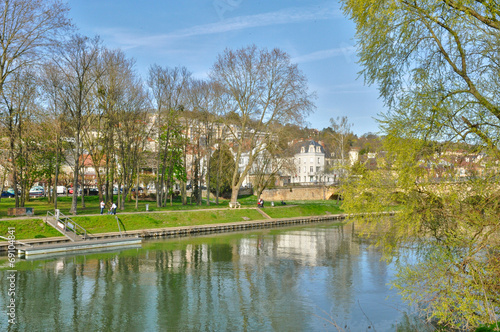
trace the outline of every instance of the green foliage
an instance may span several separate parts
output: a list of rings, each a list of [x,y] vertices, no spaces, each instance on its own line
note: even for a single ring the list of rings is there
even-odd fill
[[[500,296],[500,265],[499,261],[500,245],[499,229],[500,211],[500,188],[495,176],[484,176],[480,179],[455,182],[434,181],[438,171],[424,168],[420,158],[428,159],[433,155],[425,151],[423,142],[409,141],[405,145],[388,138],[386,148],[392,152],[392,168],[364,172],[362,176],[344,185],[344,208],[346,212],[385,212],[389,206],[398,205],[398,213],[389,219],[376,215],[367,215],[361,222],[366,235],[378,234],[378,244],[382,246],[387,257],[396,257],[399,268],[395,287],[399,289],[404,299],[419,305],[425,316],[447,328],[472,328],[486,321],[492,322],[498,314],[498,300]],[[413,255],[405,256],[400,246],[416,248]]]
[[[222,144],[220,149],[215,150],[211,158],[209,173],[211,179],[210,186],[210,192],[216,194],[217,184],[217,177],[219,180],[219,194],[221,197],[228,198],[231,196],[232,188],[232,178],[236,163],[232,154],[228,146]]]
[[[474,331],[477,332],[491,332],[500,331],[500,323],[493,323],[491,324],[485,325],[481,325]]]
[[[496,322],[500,314],[500,263],[500,223],[498,166],[500,130],[498,43],[500,39],[500,22],[498,18],[498,4],[490,1],[453,0],[412,1],[398,0],[342,0],[344,11],[356,24],[360,60],[365,80],[370,84],[376,83],[390,111],[379,118],[385,137],[384,148],[387,154],[385,166],[376,170],[362,172],[357,179],[346,184],[344,192],[346,212],[383,212],[389,205],[401,204],[399,213],[389,221],[376,215],[368,215],[363,220],[366,232],[377,231],[379,242],[388,257],[396,256],[400,269],[396,285],[407,300],[417,303],[425,315],[447,329],[472,329],[482,324]],[[416,248],[414,255],[404,256],[400,246]],[[470,178],[458,177],[460,171],[468,174]],[[371,198],[360,193],[373,193]]]

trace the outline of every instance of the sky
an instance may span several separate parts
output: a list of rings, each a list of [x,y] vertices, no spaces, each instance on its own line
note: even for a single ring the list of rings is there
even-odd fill
[[[122,49],[128,57],[135,59],[137,72],[146,80],[149,66],[155,64],[165,67],[185,66],[197,78],[206,79],[218,55],[228,48],[235,50],[254,44],[258,47],[270,49],[277,48],[287,52],[308,79],[310,92],[316,92],[315,112],[307,118],[309,128],[323,129],[330,125],[330,118],[347,116],[352,126],[351,130],[358,135],[379,131],[375,117],[386,110],[375,86],[365,86],[363,78],[359,76],[360,66],[357,62],[354,24],[346,18],[336,0],[187,0],[180,1],[166,0],[67,0],[71,9],[69,15],[81,34],[91,37],[99,35],[106,47]]]

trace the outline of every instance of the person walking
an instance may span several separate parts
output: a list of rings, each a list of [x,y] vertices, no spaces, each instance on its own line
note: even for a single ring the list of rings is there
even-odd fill
[[[105,206],[105,202],[102,200],[100,203],[100,214],[102,215],[104,211]]]

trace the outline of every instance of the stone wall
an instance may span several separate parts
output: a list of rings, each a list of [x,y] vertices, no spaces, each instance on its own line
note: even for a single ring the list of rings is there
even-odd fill
[[[328,200],[336,191],[336,187],[314,186],[309,187],[294,187],[288,188],[266,189],[262,192],[261,198],[269,202],[273,201],[277,202],[281,201],[304,200]]]

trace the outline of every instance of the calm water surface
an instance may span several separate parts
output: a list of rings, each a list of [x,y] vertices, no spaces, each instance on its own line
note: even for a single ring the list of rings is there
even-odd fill
[[[107,252],[32,260],[18,260],[15,269],[15,295],[9,296],[9,281],[5,258],[1,261],[4,268],[0,273],[0,331],[263,331],[337,331],[335,324],[350,331],[394,331],[406,308],[389,285],[394,273],[391,266],[380,260],[381,255],[367,240],[358,238],[350,225],[321,224],[301,227],[272,229],[241,233],[229,233],[198,237],[147,241],[141,247],[114,252]],[[7,306],[13,297],[15,304],[15,324],[9,324]]]

